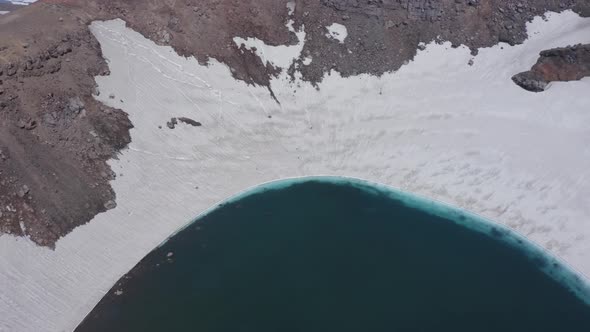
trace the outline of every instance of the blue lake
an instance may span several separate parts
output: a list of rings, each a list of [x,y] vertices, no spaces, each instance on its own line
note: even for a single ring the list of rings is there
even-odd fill
[[[153,251],[115,285],[79,327],[76,331],[319,331],[590,331],[590,294],[587,284],[563,264],[512,232],[466,212],[358,180],[331,178],[313,178],[272,183],[240,195],[205,214]]]

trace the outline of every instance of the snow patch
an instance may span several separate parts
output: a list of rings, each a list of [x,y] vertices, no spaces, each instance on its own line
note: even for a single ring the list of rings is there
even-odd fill
[[[334,23],[329,26],[326,27],[328,31],[329,32],[325,35],[329,38],[335,39],[339,41],[340,43],[344,43],[344,41],[348,35],[346,27],[343,25],[338,23]]]
[[[288,15],[291,16],[293,15],[295,11],[296,5],[294,1],[291,1],[286,4],[288,11]]]
[[[11,0],[7,1],[9,2],[16,5],[28,5],[37,1],[38,0]]]

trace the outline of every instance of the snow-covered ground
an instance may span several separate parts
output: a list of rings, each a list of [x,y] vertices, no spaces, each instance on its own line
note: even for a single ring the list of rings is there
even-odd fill
[[[511,227],[557,255],[586,276],[590,276],[590,116],[590,80],[552,84],[547,91],[535,95],[511,83],[511,75],[529,69],[542,49],[590,41],[590,19],[583,19],[570,12],[547,15],[548,21],[538,18],[528,25],[530,37],[524,44],[512,47],[504,44],[481,50],[471,66],[466,65],[472,57],[467,47],[451,48],[449,44],[431,44],[399,71],[378,78],[366,75],[343,78],[333,71],[316,89],[303,81],[290,82],[284,75],[271,83],[280,106],[269,95],[267,88],[249,86],[233,79],[228,67],[213,60],[209,66],[200,66],[195,59],[178,56],[170,47],[159,46],[126,27],[121,20],[93,23],[91,28],[100,42],[111,69],[110,77],[97,77],[102,102],[127,111],[133,124],[132,142],[117,160],[109,162],[119,176],[111,183],[117,195],[117,208],[97,216],[92,222],[76,229],[57,243],[55,251],[35,246],[30,240],[4,235],[0,239],[0,331],[71,331],[111,287],[114,282],[170,234],[219,201],[256,184],[280,178],[313,175],[355,176],[457,205]],[[166,127],[166,120],[184,115],[204,124],[200,128],[181,124],[172,130]],[[280,63],[287,55],[273,53],[260,42],[252,40],[271,63]]]
[[[0,11],[0,15],[3,15],[9,13],[9,11]]]
[[[332,23],[332,24],[326,27],[326,28],[328,32],[326,35],[328,37],[337,40],[341,43],[343,43],[347,36],[348,35],[346,27],[344,25],[337,23]]]
[[[38,0],[9,0],[6,2],[9,2],[13,4],[20,5],[27,5],[35,2]]]

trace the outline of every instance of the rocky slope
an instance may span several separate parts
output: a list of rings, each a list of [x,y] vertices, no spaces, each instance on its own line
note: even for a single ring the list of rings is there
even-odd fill
[[[0,17],[0,217],[0,233],[26,235],[41,245],[51,246],[61,237],[102,211],[115,206],[116,198],[108,182],[115,176],[106,162],[129,142],[129,130],[132,126],[123,112],[100,104],[93,97],[95,90],[94,76],[106,74],[108,70],[98,45],[87,25],[94,20],[124,19],[130,27],[160,44],[172,46],[179,54],[196,57],[202,64],[214,58],[230,67],[235,78],[254,84],[266,86],[279,69],[261,61],[252,51],[236,46],[233,37],[257,37],[269,45],[296,44],[297,37],[285,28],[287,18],[286,1],[266,0],[194,0],[172,1],[150,0],[46,0]],[[414,56],[421,42],[449,40],[456,46],[464,44],[470,47],[475,57],[478,48],[502,42],[513,44],[522,42],[526,37],[525,23],[533,17],[549,11],[571,9],[584,16],[590,16],[590,3],[583,0],[574,1],[534,0],[511,2],[495,0],[464,1],[454,0],[296,0],[294,28],[306,31],[306,42],[298,66],[305,80],[319,82],[325,73],[333,69],[345,76],[367,73],[378,75],[397,69]],[[327,25],[339,23],[347,27],[348,37],[341,43],[327,37]],[[310,57],[314,60],[305,66],[303,59]]]
[[[76,226],[89,220],[98,213],[112,207],[115,197],[108,183],[114,176],[105,161],[116,156],[115,152],[128,144],[130,123],[123,112],[100,105],[92,96],[95,88],[94,76],[108,73],[108,68],[101,55],[99,46],[84,24],[48,6],[32,6],[13,13],[0,20],[0,140],[0,233],[27,235],[34,241],[42,245],[52,246],[59,237],[69,232]],[[27,28],[35,21],[35,29]]]

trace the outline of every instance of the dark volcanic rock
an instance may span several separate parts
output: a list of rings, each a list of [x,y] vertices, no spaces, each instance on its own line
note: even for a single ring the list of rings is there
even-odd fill
[[[193,126],[197,127],[203,125],[199,122],[194,120],[187,117],[174,117],[170,119],[166,124],[169,129],[174,129],[178,123],[179,122],[180,122]]]
[[[179,121],[187,124],[192,126],[196,126],[197,127],[202,125],[201,123],[192,119],[185,117],[179,117],[178,120]]]
[[[590,76],[590,44],[578,45],[558,48],[542,51],[537,62],[529,71],[523,72],[513,76],[512,79],[516,84],[529,91],[538,92],[544,91],[549,82],[558,81],[568,81],[579,80],[586,76]]]
[[[533,92],[539,92],[544,91],[548,83],[539,73],[532,72],[524,72],[513,76],[512,79],[515,83],[526,90]]]
[[[174,118],[170,118],[172,119],[166,123],[167,127],[170,129],[174,129],[177,124],[177,118],[173,117]]]

